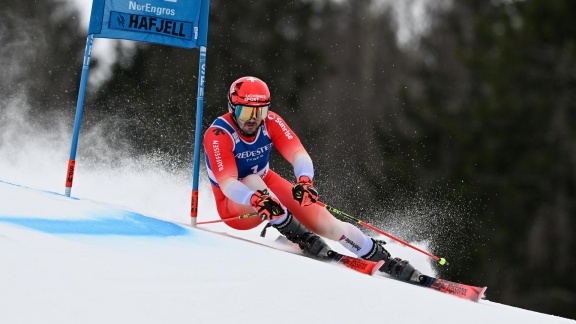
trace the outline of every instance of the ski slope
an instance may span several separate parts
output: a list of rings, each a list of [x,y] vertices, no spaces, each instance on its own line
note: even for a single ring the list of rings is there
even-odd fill
[[[379,276],[369,277],[334,264],[318,262],[312,259],[152,217],[112,205],[85,199],[69,198],[56,193],[0,181],[0,323],[75,323],[350,323],[355,322],[388,323],[574,323],[574,321],[499,304],[486,300],[476,303]],[[260,238],[254,230],[243,235],[265,243],[271,242],[278,234],[274,229],[266,238]]]

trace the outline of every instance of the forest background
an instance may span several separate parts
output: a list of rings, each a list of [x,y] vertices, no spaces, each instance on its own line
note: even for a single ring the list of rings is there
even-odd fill
[[[316,163],[315,183],[323,201],[409,241],[431,241],[431,253],[449,258],[450,265],[439,270],[442,277],[461,282],[489,286],[489,300],[576,319],[576,238],[576,199],[576,46],[575,1],[550,0],[434,1],[405,0],[400,2],[367,0],[234,1],[211,0],[203,129],[227,110],[226,93],[231,82],[244,75],[255,75],[270,84],[274,111],[280,113],[299,136]],[[98,129],[109,144],[135,156],[150,155],[160,157],[167,169],[191,169],[196,108],[198,51],[124,41],[110,41],[107,55],[93,55],[82,132]],[[7,109],[7,101],[23,97],[31,108],[29,116],[40,127],[53,118],[67,120],[72,132],[87,26],[77,9],[65,0],[26,1],[2,0],[0,12],[0,111]],[[98,160],[97,147],[81,148],[77,158],[114,166],[115,160]],[[272,167],[288,178],[292,176],[291,167],[275,154]]]

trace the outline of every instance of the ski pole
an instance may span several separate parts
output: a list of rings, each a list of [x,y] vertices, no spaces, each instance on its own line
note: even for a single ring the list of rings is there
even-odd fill
[[[215,220],[211,221],[197,222],[196,225],[200,225],[207,224],[222,222],[227,222],[235,220],[243,219],[259,215],[256,213],[247,213],[249,214],[244,214],[236,217],[223,219]]]
[[[316,204],[326,208],[330,212],[344,217],[354,221],[363,226],[373,230],[402,244],[422,253],[439,262],[440,265],[447,265],[445,258],[440,258],[414,246],[385,232],[381,230],[350,215],[337,209],[327,205],[319,201],[316,201]]]

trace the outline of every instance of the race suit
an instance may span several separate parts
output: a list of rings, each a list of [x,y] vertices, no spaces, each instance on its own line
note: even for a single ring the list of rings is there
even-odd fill
[[[348,249],[358,255],[364,255],[372,246],[371,240],[353,225],[336,219],[324,208],[316,204],[301,206],[292,196],[293,184],[274,172],[269,166],[271,150],[275,147],[284,158],[293,166],[295,179],[303,175],[313,178],[314,174],[313,164],[309,155],[294,132],[278,114],[269,112],[254,136],[247,137],[240,133],[229,112],[216,119],[205,133],[204,144],[208,174],[214,194],[219,215],[223,219],[238,218],[238,216],[255,212],[250,203],[250,198],[256,192],[241,181],[246,177],[253,174],[258,175],[272,194],[276,196],[283,206],[307,228],[319,235],[339,242]],[[241,230],[253,229],[263,221],[257,216],[225,222],[228,226]]]

